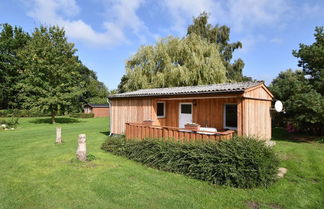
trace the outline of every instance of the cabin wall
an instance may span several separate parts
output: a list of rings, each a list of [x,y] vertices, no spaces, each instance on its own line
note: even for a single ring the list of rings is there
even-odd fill
[[[272,97],[271,93],[262,85],[260,86],[246,91],[243,95],[244,98],[242,104],[242,112],[243,110],[242,118],[243,116],[242,125],[242,135],[249,136],[254,136],[263,139],[271,139],[271,117],[270,112]]]
[[[115,134],[124,134],[125,132],[125,123],[130,122],[142,122],[145,120],[152,119],[152,99],[148,98],[142,99],[129,98],[125,98],[123,99],[112,99],[111,102],[111,115],[110,119],[111,127],[111,132]]]
[[[244,99],[243,102],[243,130],[242,135],[248,136],[252,136],[257,137],[263,139],[270,139],[271,137],[271,118],[270,113],[271,101],[265,101],[249,99]]]
[[[193,103],[193,122],[202,125],[200,126],[214,127],[220,130],[224,130],[224,104],[239,104],[241,101],[241,99],[233,98],[213,98],[211,99],[195,99],[173,100],[165,100],[161,99],[153,101],[153,115],[152,120],[155,120],[154,125],[165,126],[179,127],[179,107],[180,103]],[[159,101],[163,101],[166,105],[166,118],[156,118],[156,103]]]
[[[270,111],[272,96],[270,92],[262,85],[246,90],[246,92],[243,94],[222,95],[223,98],[195,98],[189,99],[189,97],[177,98],[121,98],[119,99],[115,98],[111,100],[111,132],[115,134],[125,134],[125,123],[130,122],[142,122],[149,119],[153,120],[155,125],[177,127],[179,126],[179,104],[182,102],[193,102],[193,122],[202,125],[200,126],[215,127],[220,131],[224,129],[224,104],[237,104],[237,118],[238,122],[237,127],[237,135],[254,136],[265,139],[271,139],[271,122]],[[166,118],[157,118],[156,113],[156,103],[159,101],[164,101],[166,105]]]

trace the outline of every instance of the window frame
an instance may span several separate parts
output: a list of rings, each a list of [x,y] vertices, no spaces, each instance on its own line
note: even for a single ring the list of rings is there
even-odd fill
[[[226,126],[226,105],[236,105],[236,109],[237,107],[237,103],[227,103],[223,105],[225,106],[224,107],[223,111],[224,109],[223,125],[224,129],[237,130],[237,127],[234,127]],[[236,119],[238,124],[238,118],[236,115],[237,118]]]
[[[156,103],[156,112],[157,118],[165,118],[166,116],[166,102],[164,101],[160,101]],[[159,103],[163,104],[163,115],[159,116],[158,113],[158,105]]]

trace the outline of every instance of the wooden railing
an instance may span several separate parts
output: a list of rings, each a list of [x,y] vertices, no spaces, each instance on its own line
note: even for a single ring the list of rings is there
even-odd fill
[[[159,138],[175,140],[180,141],[202,141],[207,140],[216,141],[226,139],[230,139],[234,136],[234,131],[230,130],[222,132],[203,131],[203,133],[199,133],[185,129],[181,128],[164,126],[146,125],[139,123],[126,123],[126,128],[125,135],[126,139],[136,139],[155,138]]]

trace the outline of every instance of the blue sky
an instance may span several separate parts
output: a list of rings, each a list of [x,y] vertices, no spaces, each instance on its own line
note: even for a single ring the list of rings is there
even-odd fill
[[[182,37],[186,34],[186,28],[192,21],[192,17],[197,16],[203,11],[207,11],[210,15],[210,24],[227,24],[231,29],[231,41],[239,41],[243,42],[243,48],[235,52],[235,58],[242,58],[245,63],[244,74],[259,80],[265,80],[268,85],[280,71],[290,68],[297,69],[297,59],[291,55],[292,49],[298,49],[299,43],[311,44],[314,40],[313,34],[315,26],[324,25],[324,1],[320,0],[211,0],[82,0],[0,0],[0,23],[7,23],[23,27],[25,31],[30,32],[41,24],[50,25],[58,25],[65,28],[69,41],[74,42],[78,50],[77,54],[85,65],[97,72],[99,80],[104,82],[110,90],[116,88],[125,70],[125,62],[142,45],[153,44],[160,38],[170,35]]]

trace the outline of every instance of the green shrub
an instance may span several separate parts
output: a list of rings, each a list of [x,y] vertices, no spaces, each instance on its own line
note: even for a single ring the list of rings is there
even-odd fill
[[[269,186],[275,181],[279,162],[272,148],[266,147],[264,142],[249,138],[235,137],[231,140],[226,140],[218,142],[183,143],[150,139],[139,141],[113,137],[114,138],[108,138],[102,146],[102,149],[128,158],[154,168],[172,172],[179,173],[198,179],[210,182],[214,184],[225,185],[243,188],[249,188],[263,186]]]
[[[24,110],[14,109],[8,109],[4,110],[0,110],[0,117],[32,117],[37,117],[50,116],[50,114],[46,113],[39,112],[37,111],[28,110],[22,109]]]
[[[96,159],[96,156],[92,154],[87,154],[86,159],[86,161],[92,161]]]
[[[6,120],[2,119],[4,120],[0,120],[0,123],[1,125],[4,124],[7,126],[5,128],[17,128],[17,127],[19,123],[19,118],[17,117],[12,117]],[[1,127],[3,128],[5,127]]]
[[[94,114],[92,113],[74,113],[70,114],[70,117],[77,118],[93,118],[94,116]]]

